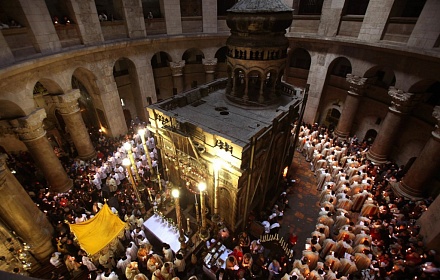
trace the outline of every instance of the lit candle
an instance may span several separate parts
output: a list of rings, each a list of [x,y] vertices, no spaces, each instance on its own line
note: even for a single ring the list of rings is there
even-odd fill
[[[191,231],[190,224],[190,218],[187,218],[187,231],[190,232]]]

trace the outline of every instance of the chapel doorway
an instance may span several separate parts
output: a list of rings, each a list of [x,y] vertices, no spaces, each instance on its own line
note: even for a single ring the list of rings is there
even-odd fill
[[[327,111],[327,114],[323,124],[329,128],[330,130],[334,130],[337,126],[341,113],[338,109],[334,108],[332,108]]]
[[[366,141],[368,145],[371,145],[374,141],[377,135],[377,131],[373,129],[371,129],[367,131],[364,138],[364,141]]]

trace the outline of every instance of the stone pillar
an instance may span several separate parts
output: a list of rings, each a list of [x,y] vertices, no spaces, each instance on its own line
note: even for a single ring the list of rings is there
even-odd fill
[[[6,65],[14,63],[15,59],[11,50],[9,47],[9,46],[2,33],[1,31],[0,33],[0,65]]]
[[[343,138],[347,138],[350,134],[353,122],[355,118],[359,105],[362,96],[364,92],[365,84],[367,79],[352,74],[348,74],[346,79],[349,84],[350,88],[346,97],[342,111],[335,133],[338,137]]]
[[[72,15],[74,16],[74,24],[76,24],[78,28],[79,35],[83,44],[87,46],[104,42],[104,38],[98,16],[96,6],[94,0],[70,0],[66,3],[72,11]]]
[[[145,57],[141,56],[133,57],[131,58],[134,63],[129,65],[129,71],[130,75],[131,87],[135,104],[137,114],[140,119],[144,122],[148,122],[148,114],[146,108],[149,104],[147,101],[147,95],[153,102],[153,97],[150,95],[155,95],[156,91],[155,88],[154,77],[152,73],[152,68]],[[139,75],[140,72],[143,75]]]
[[[370,0],[362,24],[358,37],[358,39],[367,41],[372,42],[376,42],[380,41],[386,25],[388,19],[393,5],[396,0]]]
[[[404,92],[393,87],[390,87],[388,94],[392,97],[391,105],[375,140],[371,148],[367,153],[367,158],[376,164],[383,163],[387,161],[391,148],[396,139],[406,115],[411,111],[414,99],[414,94]]]
[[[136,0],[134,1],[122,1],[122,7],[128,38],[146,38],[146,31],[145,22],[141,0]]]
[[[100,102],[98,103],[99,107],[95,107],[98,113],[98,117],[101,124],[101,127],[106,135],[112,137],[118,137],[127,133],[127,126],[117,86],[113,74],[113,64],[106,63],[95,63],[91,69],[99,79],[95,80],[100,92]]]
[[[20,3],[28,24],[28,28],[30,29],[33,36],[32,40],[34,44],[35,49],[39,52],[44,54],[56,52],[60,51],[62,47],[50,15],[44,0],[19,0]]]
[[[137,73],[142,73],[142,75],[137,74],[139,81],[139,86],[140,92],[143,96],[144,99],[151,98],[152,102],[153,103],[157,102],[156,88],[155,85],[153,70],[149,61],[147,61],[145,57],[142,57],[143,62],[139,65],[136,61]],[[144,108],[146,120],[146,123],[148,120],[148,113]],[[146,103],[144,104],[148,105],[150,104]]]
[[[215,75],[217,64],[218,59],[216,58],[212,58],[214,59],[202,59],[202,63],[205,71],[205,77],[206,82],[210,82],[214,80],[215,79]]]
[[[323,2],[321,17],[320,24],[318,30],[318,35],[324,36],[335,37],[338,31],[342,13],[344,7],[345,1],[343,0],[328,0]]]
[[[408,46],[426,49],[432,49],[437,41],[438,35],[440,32],[440,17],[438,16],[440,13],[440,1],[436,0],[427,0],[419,17],[418,18],[407,44]]]
[[[6,164],[7,155],[0,153],[0,191],[2,195],[0,197],[0,217],[23,241],[31,246],[31,251],[34,257],[40,261],[44,261],[48,259],[54,251],[51,240],[52,240],[54,230],[44,213],[40,211],[16,178],[10,171]]]
[[[182,34],[181,10],[180,5],[180,0],[161,0],[161,5],[164,9],[164,14],[166,26],[167,34],[170,35]]]
[[[50,187],[51,191],[58,192],[67,192],[73,185],[72,180],[68,177],[64,168],[55,154],[52,146],[46,137],[46,132],[43,127],[43,121],[46,117],[45,109],[37,109],[37,110],[25,117],[12,120],[10,122],[14,130],[18,135],[21,141],[25,144],[33,158],[37,166],[43,173]]]
[[[429,185],[427,183],[437,174],[440,169],[440,106],[436,106],[434,109],[433,114],[437,121],[436,129],[432,132],[432,136],[428,140],[420,154],[414,162],[402,180],[398,185],[393,187],[397,193],[407,198],[414,200],[418,200],[423,199]]]
[[[321,77],[326,77],[328,69],[329,62],[325,61],[335,59],[327,54],[323,53],[313,53],[311,59],[311,64],[309,74],[306,83],[310,85],[308,98],[303,118],[304,122],[309,123],[314,123],[318,118],[318,110],[321,98],[325,83],[325,79]]]
[[[420,227],[420,235],[422,236],[424,244],[428,249],[437,251],[438,253],[440,250],[440,223],[438,222],[440,219],[440,196],[437,196],[436,198],[426,211],[422,215],[417,221],[417,223]]]
[[[217,33],[217,0],[205,0],[203,1],[202,2],[202,11],[203,29],[203,33]]]
[[[78,104],[78,100],[81,95],[79,89],[73,89],[65,94],[50,97],[55,104],[60,114],[61,114],[75,146],[78,153],[78,157],[82,159],[87,160],[96,157],[96,152],[89,135],[88,131],[82,118]]]
[[[170,62],[170,66],[172,73],[174,88],[176,88],[178,93],[182,92],[184,89],[184,84],[183,69],[185,65],[185,61],[180,61],[178,62]]]

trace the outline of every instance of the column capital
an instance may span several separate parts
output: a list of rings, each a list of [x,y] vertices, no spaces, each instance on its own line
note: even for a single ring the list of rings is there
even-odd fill
[[[202,59],[202,63],[205,71],[205,73],[215,73],[217,64],[218,63],[218,59],[217,58],[214,58],[210,59]]]
[[[433,111],[432,116],[436,119],[437,123],[435,126],[435,130],[432,133],[432,134],[435,138],[440,140],[440,106],[435,106]]]
[[[183,74],[183,69],[185,66],[185,61],[183,60],[176,62],[170,62],[170,67],[172,72],[172,76],[182,76]]]
[[[401,90],[394,87],[390,87],[388,93],[391,97],[392,98],[391,105],[389,108],[392,111],[403,114],[408,114],[411,110],[413,107],[414,94],[412,93],[404,92]]]
[[[17,133],[20,139],[24,142],[38,139],[45,136],[46,132],[43,126],[43,120],[47,117],[46,113],[44,109],[41,108],[36,110],[30,114],[28,116],[16,119],[10,121],[11,126],[13,127],[13,131]]]
[[[350,90],[349,88],[348,93],[352,95],[359,96],[363,94],[363,89],[365,88],[367,79],[356,75],[351,74],[347,74],[346,79],[346,80],[349,84]]]
[[[61,115],[63,115],[75,113],[79,111],[80,109],[78,103],[78,99],[80,98],[81,94],[79,89],[74,89],[70,90],[65,94],[49,96],[48,98],[49,102],[51,102],[55,104]]]

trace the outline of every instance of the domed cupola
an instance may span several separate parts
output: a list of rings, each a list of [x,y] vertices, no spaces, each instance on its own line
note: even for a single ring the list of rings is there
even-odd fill
[[[286,63],[287,56],[288,40],[285,36],[286,28],[290,27],[293,17],[293,10],[285,5],[282,0],[242,0],[228,10],[227,19],[227,25],[231,30],[231,34],[227,41],[228,53],[227,59],[228,63],[228,84],[226,95],[230,101],[241,105],[259,107],[265,106],[277,103],[279,95],[277,91]]]

